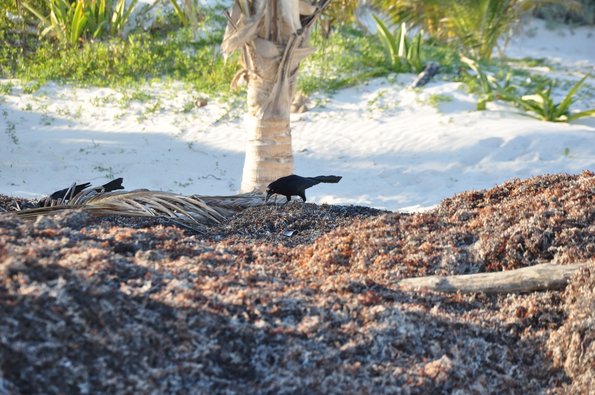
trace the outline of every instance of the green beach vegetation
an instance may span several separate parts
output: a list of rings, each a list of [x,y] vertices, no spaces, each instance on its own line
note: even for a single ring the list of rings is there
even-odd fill
[[[375,1],[370,9],[375,22],[371,32],[356,19],[357,0],[339,0],[332,2],[313,32],[312,43],[319,50],[303,62],[297,88],[306,94],[317,92],[331,92],[376,78],[401,73],[419,73],[430,61],[440,66],[441,78],[465,83],[469,90],[478,96],[478,110],[484,110],[489,101],[504,100],[533,115],[549,102],[546,98],[563,83],[554,79],[532,74],[523,67],[529,62],[539,64],[545,60],[527,58],[524,65],[517,59],[499,57],[498,45],[506,42],[513,27],[529,13],[575,23],[582,9],[583,23],[593,23],[590,3],[578,1],[551,1],[545,2],[522,0],[437,1],[433,0]],[[30,92],[50,81],[88,86],[132,87],[154,81],[181,81],[208,95],[232,96],[229,85],[239,68],[237,56],[225,58],[219,50],[226,23],[223,5],[205,9],[195,0],[158,0],[151,4],[120,0],[7,0],[0,5],[0,78],[22,80]],[[561,115],[538,117],[545,120],[568,121],[573,119],[570,106],[581,92],[590,89],[583,83],[566,91],[570,97],[561,103]],[[592,116],[591,110],[585,110],[582,116]]]

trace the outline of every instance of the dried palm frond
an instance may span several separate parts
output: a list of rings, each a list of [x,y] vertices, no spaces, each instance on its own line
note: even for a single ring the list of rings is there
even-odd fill
[[[200,199],[211,208],[219,213],[222,217],[227,218],[247,208],[259,206],[265,204],[264,195],[260,193],[246,193],[230,196],[209,196],[193,195],[193,197]]]
[[[210,225],[219,223],[235,213],[249,207],[264,204],[264,196],[257,194],[248,194],[232,196],[188,196],[167,192],[143,190],[138,190],[126,192],[102,192],[95,189],[89,189],[81,192],[65,203],[52,206],[29,209],[18,211],[17,215],[24,219],[34,219],[40,216],[70,210],[80,209],[92,216],[127,216],[164,218],[181,225],[196,230],[198,225]]]

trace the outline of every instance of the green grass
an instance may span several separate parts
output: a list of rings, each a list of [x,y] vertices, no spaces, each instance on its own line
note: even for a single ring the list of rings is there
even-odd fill
[[[468,91],[478,96],[477,110],[486,110],[486,102],[498,100],[509,102],[526,112],[530,116],[540,120],[552,122],[570,122],[579,118],[595,116],[595,107],[577,112],[571,112],[571,106],[583,96],[592,96],[592,89],[587,85],[587,90],[579,95],[578,91],[583,87],[589,75],[584,75],[580,81],[573,83],[569,81],[559,81],[544,75],[534,74],[524,69],[514,69],[503,63],[485,62],[478,62],[468,58],[462,57],[463,61],[473,73],[465,72],[461,80],[466,84]],[[559,92],[566,90],[566,94],[562,101],[558,102],[554,100],[554,90]]]
[[[329,92],[355,85],[375,77],[383,76],[389,73],[388,69],[384,67],[384,56],[382,45],[376,37],[367,35],[356,29],[349,27],[341,27],[338,31],[331,35],[328,40],[324,40],[316,30],[312,36],[312,43],[318,50],[303,61],[298,77],[298,88],[307,94],[318,91]]]
[[[235,56],[224,61],[219,49],[225,23],[220,10],[206,12],[199,30],[182,27],[174,14],[163,15],[154,22],[149,32],[133,32],[125,39],[119,37],[99,40],[85,40],[79,44],[65,47],[52,40],[40,40],[32,35],[19,36],[12,33],[18,26],[8,20],[5,14],[0,14],[0,42],[7,44],[0,46],[0,77],[21,79],[24,93],[34,93],[48,81],[84,86],[112,87],[125,92],[119,104],[125,108],[132,101],[146,103],[142,117],[162,110],[165,105],[143,89],[147,82],[182,82],[205,95],[217,95],[225,100],[229,107],[220,120],[233,116],[240,102],[245,103],[243,92],[231,92],[229,84],[240,67]],[[307,94],[315,92],[332,92],[362,83],[373,78],[394,75],[395,67],[387,63],[382,40],[376,35],[366,34],[352,25],[341,25],[336,28],[328,39],[323,38],[318,27],[312,32],[312,45],[319,50],[302,62],[297,82],[298,89]],[[485,61],[476,64],[487,73],[484,79],[467,72],[455,48],[437,39],[422,40],[416,58],[439,64],[443,78],[465,82],[469,91],[479,95],[478,109],[485,109],[485,101],[497,100],[503,90],[511,97],[515,94],[520,97],[520,91],[532,93],[554,83],[549,77],[531,72],[530,67],[549,66],[545,59],[506,59],[502,61]],[[429,97],[429,104],[436,106],[449,99],[441,94]],[[12,84],[1,84],[0,95],[10,95],[13,90]],[[188,101],[180,111],[189,113],[195,106],[194,101]],[[97,98],[97,103],[109,101],[113,98]],[[43,0],[29,0],[43,5]],[[587,95],[592,89],[586,85]]]
[[[119,37],[99,40],[84,40],[81,44],[64,47],[54,40],[40,40],[33,36],[16,36],[9,33],[15,26],[5,30],[0,25],[0,38],[10,45],[0,45],[0,76],[4,78],[16,78],[23,82],[25,93],[33,93],[48,81],[71,84],[77,86],[91,86],[119,88],[138,87],[153,81],[165,82],[180,81],[207,95],[234,96],[243,94],[230,92],[229,84],[240,67],[235,56],[224,61],[219,50],[225,24],[221,9],[205,11],[203,23],[208,26],[197,40],[196,30],[181,27],[173,14],[164,15],[153,22],[150,32],[133,32],[125,40]],[[386,64],[382,44],[376,35],[369,35],[352,26],[339,26],[327,40],[322,38],[317,26],[312,35],[312,44],[319,50],[303,61],[298,76],[298,88],[308,94],[314,92],[332,92],[343,88],[360,84],[372,78],[389,75],[393,70]],[[442,47],[430,44],[422,46],[423,59],[440,63],[447,72],[450,68],[450,64],[456,57]],[[0,23],[7,22],[4,15],[0,15]],[[41,0],[36,0],[40,7],[44,4]]]
[[[535,58],[527,57],[519,59],[511,58],[505,57],[507,58],[501,59],[505,62],[513,65],[517,65],[520,67],[550,67],[549,61],[545,58]]]
[[[12,144],[17,145],[19,144],[19,140],[17,136],[16,135],[16,125],[8,119],[8,113],[5,109],[2,112],[2,118],[4,119],[6,127],[5,130],[6,135],[8,136],[12,143]]]
[[[439,104],[441,103],[452,102],[454,99],[452,95],[444,94],[433,94],[428,97],[428,103],[432,106],[436,108],[439,108]]]
[[[1,83],[0,86],[0,95],[7,95],[11,94],[14,88],[14,84],[13,84],[9,82],[7,83]]]
[[[122,97],[118,102],[121,106],[126,107],[133,101],[141,102],[141,103],[149,101],[155,98],[154,96],[143,91],[139,90],[134,90],[129,93],[125,92]]]
[[[532,94],[519,97],[503,95],[502,100],[510,101],[522,109],[526,111],[528,115],[544,121],[555,122],[568,122],[585,117],[591,117],[595,116],[595,108],[593,108],[578,112],[571,112],[570,106],[577,100],[577,93],[589,76],[585,75],[582,79],[573,85],[568,91],[562,101],[555,102],[553,96],[553,90],[556,85],[554,82]]]
[[[220,92],[228,89],[229,83],[239,66],[235,60],[224,62],[213,43],[207,42],[191,43],[187,41],[168,39],[158,39],[145,33],[131,35],[128,40],[113,39],[107,42],[87,42],[79,48],[62,48],[56,51],[56,46],[49,42],[43,43],[33,54],[19,58],[12,76],[27,81],[54,81],[84,85],[120,87],[153,80],[176,80],[191,83],[196,89],[206,92]]]
[[[318,50],[303,62],[298,77],[298,88],[307,94],[314,92],[333,92],[340,89],[360,84],[373,78],[387,76],[394,73],[394,69],[386,62],[385,49],[378,36],[366,34],[356,28],[348,26],[342,26],[325,41],[316,30],[312,37],[312,43]],[[458,56],[452,49],[431,40],[424,43],[421,48],[421,57],[428,62],[432,61],[439,64],[444,73],[456,71],[459,66]]]

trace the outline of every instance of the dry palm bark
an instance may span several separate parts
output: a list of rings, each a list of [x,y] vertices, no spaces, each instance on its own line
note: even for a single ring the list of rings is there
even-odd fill
[[[241,192],[263,191],[269,183],[280,177],[293,173],[293,162],[290,123],[290,108],[295,88],[296,77],[300,61],[316,50],[308,45],[310,29],[320,13],[331,0],[323,0],[314,5],[304,0],[236,0],[228,17],[228,24],[222,45],[224,53],[229,54],[239,49],[241,53],[240,61],[244,69],[233,78],[232,86],[236,85],[243,77],[248,82],[248,111],[252,121],[251,134],[247,142],[246,154],[241,188]]]

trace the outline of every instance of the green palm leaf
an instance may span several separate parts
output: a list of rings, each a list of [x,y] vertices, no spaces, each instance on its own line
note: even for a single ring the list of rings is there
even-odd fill
[[[41,21],[43,25],[48,25],[49,23],[46,17],[45,17],[36,9],[28,3],[22,3],[23,6],[33,14]]]
[[[388,51],[390,59],[391,64],[394,64],[398,57],[398,46],[396,37],[390,31],[384,22],[375,15],[372,16],[377,25],[378,29],[378,33],[385,45],[385,47]]]
[[[574,97],[587,78],[591,75],[587,74],[571,88],[564,98],[558,106],[558,110],[560,114],[564,114],[568,112],[570,107],[574,100]]]
[[[69,43],[73,45],[77,44],[80,37],[87,21],[87,16],[84,12],[84,0],[78,0],[74,9],[72,16],[70,27]]]
[[[591,110],[587,110],[571,114],[567,116],[568,120],[568,122],[581,118],[586,117],[595,117],[595,109],[589,109]]]

